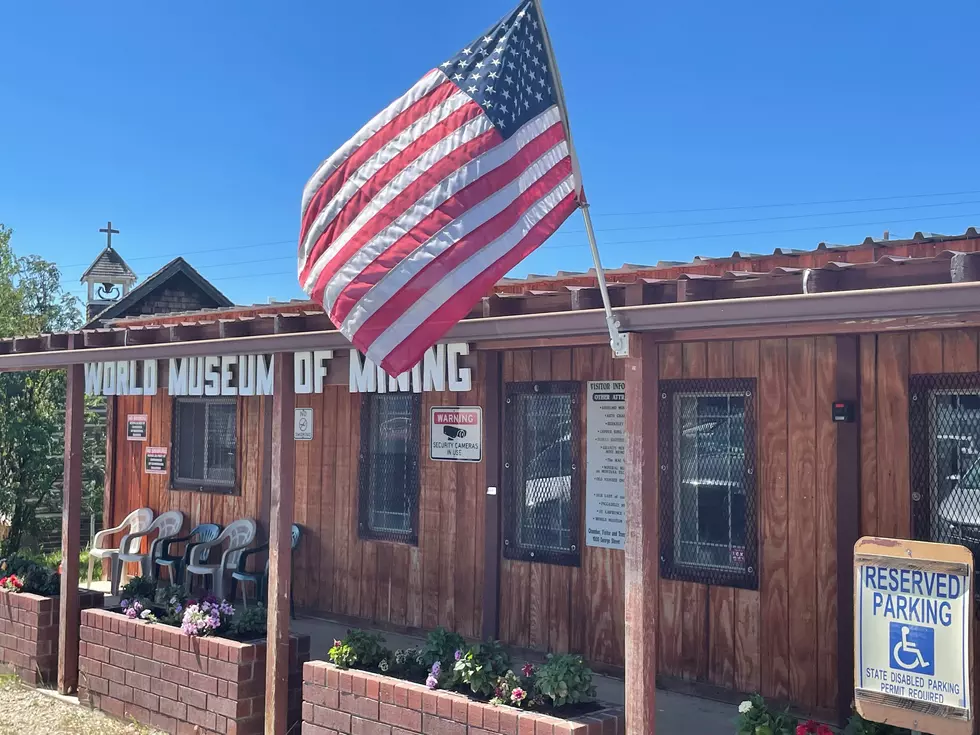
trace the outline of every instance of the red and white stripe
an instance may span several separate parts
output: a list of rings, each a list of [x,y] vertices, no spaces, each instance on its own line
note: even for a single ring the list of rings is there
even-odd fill
[[[408,370],[507,273],[552,234],[577,206],[572,160],[558,106],[550,107],[505,140],[482,109],[437,68],[370,121],[317,169],[304,190],[298,262],[300,283],[311,297],[321,302],[335,324],[354,345],[393,376]]]

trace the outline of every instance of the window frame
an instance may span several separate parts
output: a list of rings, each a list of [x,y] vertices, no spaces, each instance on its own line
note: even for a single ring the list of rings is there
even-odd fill
[[[674,580],[753,590],[759,589],[758,508],[756,473],[757,460],[756,451],[756,378],[724,378],[720,379],[675,379],[659,381],[659,433],[658,441],[660,461],[659,487],[660,521],[660,571],[663,578]],[[738,395],[745,397],[745,407],[743,419],[743,448],[745,459],[742,477],[742,485],[745,497],[745,570],[739,571],[724,567],[678,561],[675,552],[675,493],[674,473],[679,444],[675,432],[675,401],[680,396],[692,396],[705,397]]]
[[[564,566],[580,567],[583,535],[582,512],[582,479],[583,469],[580,459],[583,423],[582,408],[582,383],[578,381],[528,381],[505,383],[505,401],[503,422],[504,434],[502,445],[503,472],[504,522],[503,557],[509,559]],[[514,398],[526,394],[569,395],[571,399],[571,436],[570,440],[571,470],[569,522],[570,538],[574,540],[566,551],[521,544],[519,540],[523,494],[517,491],[515,459],[519,456],[516,446],[519,434]]]
[[[239,480],[240,467],[239,440],[239,409],[237,397],[207,396],[176,396],[172,403],[172,429],[171,434],[172,458],[170,472],[170,490],[175,491],[187,491],[227,495],[240,495]],[[179,439],[181,426],[179,405],[183,403],[203,404],[206,406],[204,427],[205,443],[203,450],[206,463],[208,434],[207,425],[207,406],[217,404],[231,405],[234,409],[234,479],[230,482],[182,477],[180,475],[180,444]]]
[[[419,511],[421,491],[421,466],[422,397],[419,393],[387,392],[383,393],[364,393],[361,400],[358,487],[358,537],[364,540],[392,542],[418,546]],[[377,530],[371,527],[370,521],[371,501],[371,440],[372,420],[375,410],[375,403],[390,397],[407,398],[410,402],[413,421],[410,421],[407,452],[411,466],[409,479],[414,488],[409,499],[411,506],[409,515],[410,529],[404,533],[387,529]]]
[[[936,489],[931,482],[936,473],[936,444],[932,437],[936,411],[935,395],[980,395],[980,373],[932,373],[909,375],[909,453],[911,529],[913,539],[943,543],[964,543],[953,538],[943,539],[933,532],[938,524],[938,507],[934,507],[933,499]]]

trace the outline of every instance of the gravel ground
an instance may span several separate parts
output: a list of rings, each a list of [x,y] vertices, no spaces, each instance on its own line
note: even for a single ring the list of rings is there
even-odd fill
[[[58,700],[51,696],[22,685],[16,678],[7,676],[0,680],[0,735],[163,735],[136,723],[125,723],[85,707]]]

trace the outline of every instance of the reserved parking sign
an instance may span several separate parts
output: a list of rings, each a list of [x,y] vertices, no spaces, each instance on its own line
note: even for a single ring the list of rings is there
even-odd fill
[[[972,704],[971,699],[972,653],[973,559],[970,549],[960,546],[893,539],[863,538],[855,545],[855,702],[858,711],[865,719],[938,734],[972,733]]]

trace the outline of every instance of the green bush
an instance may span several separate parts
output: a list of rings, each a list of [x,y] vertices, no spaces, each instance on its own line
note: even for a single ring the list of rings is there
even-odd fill
[[[794,735],[796,723],[795,719],[789,716],[787,712],[773,713],[768,707],[761,696],[753,695],[750,699],[743,702],[739,705],[739,714],[736,724],[736,735]]]
[[[429,671],[426,662],[425,651],[421,648],[414,647],[396,650],[388,662],[388,671],[381,670],[389,675],[401,677],[410,680],[419,682],[424,681]]]
[[[155,600],[156,585],[151,579],[140,576],[133,576],[120,590],[119,596],[121,600],[138,600],[150,602]]]
[[[455,652],[466,650],[467,645],[465,639],[457,633],[447,631],[441,625],[429,633],[423,650],[424,656],[424,669],[429,670],[437,660],[447,668],[455,661]]]
[[[384,637],[379,634],[356,629],[349,630],[343,640],[335,642],[328,655],[333,663],[342,668],[376,669],[382,660],[390,658],[390,653],[383,645],[385,641]]]
[[[905,729],[886,724],[872,722],[866,720],[858,714],[854,714],[849,721],[847,727],[844,731],[845,735],[910,735],[910,731]]]
[[[549,655],[546,663],[537,668],[534,679],[538,692],[555,707],[595,701],[596,691],[592,683],[593,672],[586,666],[581,656],[570,654]]]
[[[244,608],[236,613],[232,622],[230,631],[233,636],[242,640],[249,640],[266,637],[267,631],[267,619],[268,611],[263,605],[259,604],[250,608]]]
[[[23,553],[16,553],[0,561],[0,576],[15,575],[20,579],[23,584],[22,592],[51,597],[60,595],[60,576],[57,571],[57,564],[51,567],[37,560],[42,558]]]
[[[454,666],[456,680],[469,687],[473,693],[488,698],[493,695],[499,679],[506,675],[510,667],[510,658],[499,641],[489,640],[471,648],[460,656]]]
[[[174,626],[181,626],[184,612],[187,606],[187,594],[183,586],[173,584],[155,589],[155,602],[160,611],[159,622]]]

